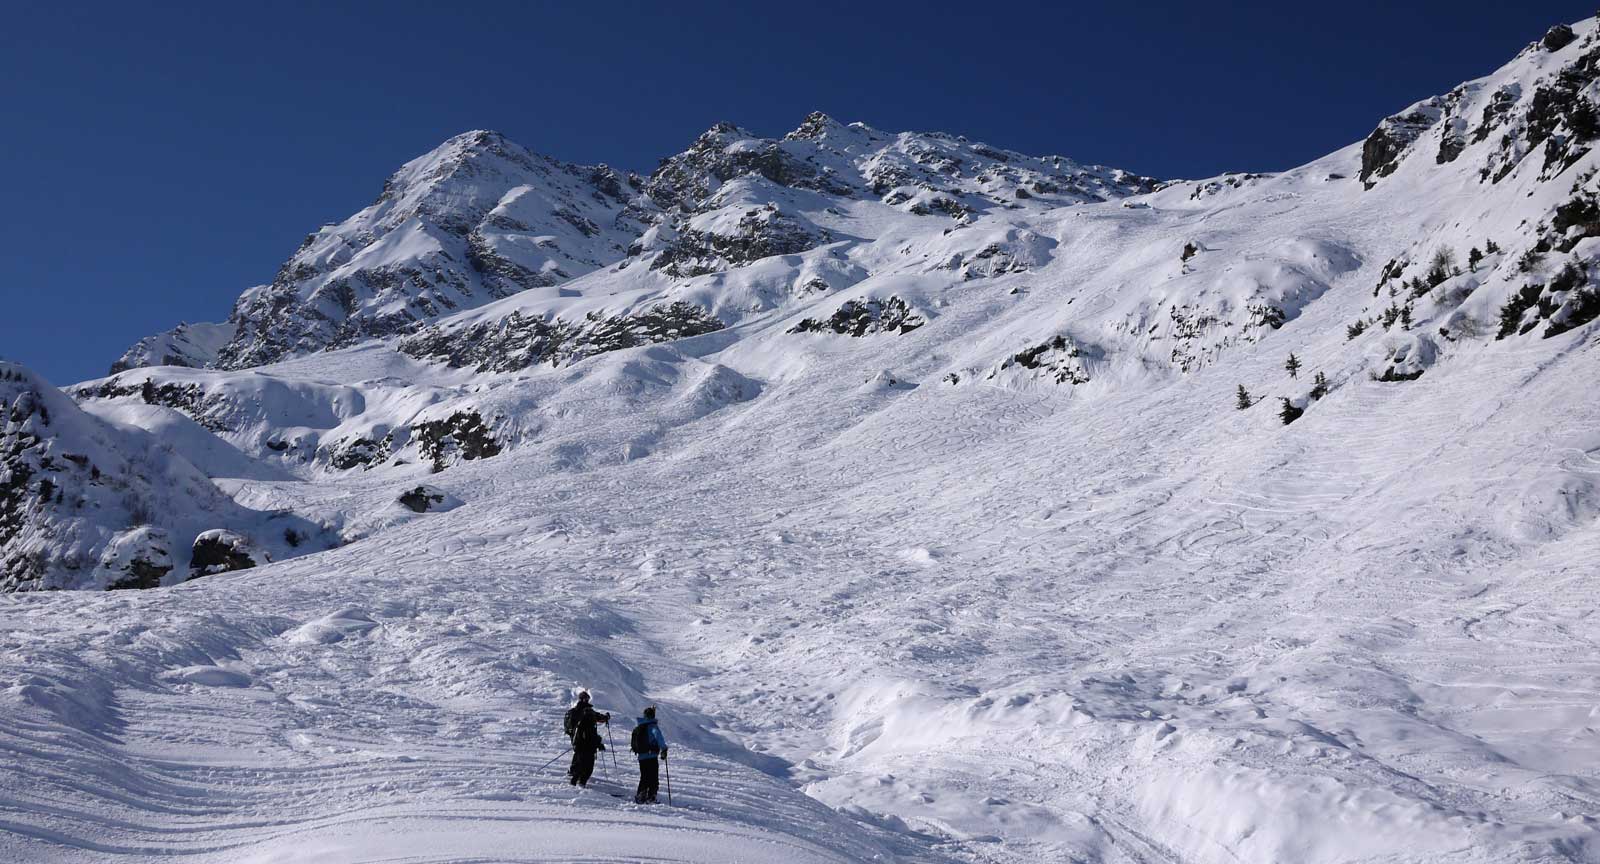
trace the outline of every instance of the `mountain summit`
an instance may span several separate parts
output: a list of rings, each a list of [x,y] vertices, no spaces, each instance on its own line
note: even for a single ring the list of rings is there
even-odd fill
[[[920,212],[956,217],[1022,205],[1040,209],[1151,191],[1156,181],[1117,170],[1081,165],[1060,157],[1034,158],[941,134],[888,134],[814,113],[783,139],[763,139],[729,124],[717,124],[646,178],[602,166],[575,166],[535,154],[492,131],[465,132],[402,167],[386,183],[377,201],[348,219],[310,234],[269,283],[244,292],[226,324],[192,325],[144,340],[118,361],[113,371],[154,364],[239,369],[369,340],[409,334],[442,316],[532,289],[547,289],[636,255],[659,235],[679,236],[690,218],[706,213],[711,195],[741,177],[758,178],[785,188],[857,200],[879,199]],[[745,257],[766,250],[801,251],[823,241],[823,235],[802,230],[779,243],[739,253]]]

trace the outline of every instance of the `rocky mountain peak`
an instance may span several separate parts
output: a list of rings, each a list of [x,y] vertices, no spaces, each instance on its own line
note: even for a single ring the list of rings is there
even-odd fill
[[[814,111],[807,115],[799,126],[785,136],[785,140],[813,140],[825,137],[831,132],[847,128],[824,112]]]
[[[1036,158],[942,134],[886,134],[815,111],[783,138],[765,138],[728,121],[715,124],[645,178],[602,165],[574,165],[534,153],[493,130],[463,131],[399,168],[370,207],[310,234],[269,283],[243,293],[225,325],[195,325],[147,339],[117,362],[117,370],[158,363],[237,369],[367,340],[415,333],[436,319],[535,288],[550,287],[626,259],[672,247],[672,257],[653,261],[653,268],[677,278],[745,265],[763,255],[792,254],[835,237],[779,200],[788,189],[848,200],[877,200],[912,213],[957,217],[998,207],[1043,207],[1104,200],[1154,189],[1152,179],[1050,157]],[[727,192],[742,177],[767,183]],[[725,209],[712,223],[689,221]]]

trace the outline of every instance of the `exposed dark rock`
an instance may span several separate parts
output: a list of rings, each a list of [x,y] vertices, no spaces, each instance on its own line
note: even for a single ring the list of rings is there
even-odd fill
[[[789,333],[830,332],[857,337],[879,332],[908,333],[926,324],[924,317],[914,313],[906,302],[897,296],[891,296],[885,300],[869,299],[864,301],[848,300],[829,318],[824,321],[808,317],[792,327]]]
[[[112,378],[97,385],[79,387],[71,392],[74,397],[80,399],[110,399],[137,395],[146,404],[165,406],[181,412],[212,432],[225,432],[234,431],[228,419],[233,407],[226,398],[207,394],[200,384],[182,384],[170,382],[157,385],[148,376],[135,383],[134,375]]]
[[[1471,135],[1473,143],[1480,143],[1486,139],[1491,132],[1503,125],[1520,93],[1520,85],[1510,84],[1504,86],[1495,92],[1483,110],[1478,126],[1473,129]]]
[[[209,575],[253,568],[270,560],[264,552],[260,550],[245,536],[225,529],[212,529],[199,534],[193,543],[189,580]]]
[[[761,139],[729,123],[719,123],[704,133],[684,152],[664,160],[651,175],[645,187],[649,195],[662,207],[677,207],[685,211],[693,210],[721,184],[741,176],[755,174],[779,185],[847,195],[854,191],[840,180],[793,156],[776,141]],[[736,142],[752,142],[750,146],[730,147]]]
[[[1588,288],[1574,292],[1561,309],[1552,318],[1551,323],[1543,334],[1543,338],[1550,338],[1589,323],[1600,317],[1600,289]]]
[[[1509,298],[1500,311],[1500,321],[1496,339],[1503,339],[1514,334],[1526,333],[1537,326],[1538,319],[1536,316],[1531,323],[1524,323],[1528,310],[1533,309],[1543,292],[1543,286],[1535,283],[1525,285]]]
[[[1559,175],[1589,152],[1591,141],[1600,136],[1600,111],[1584,93],[1600,76],[1600,47],[1588,51],[1560,70],[1552,80],[1538,87],[1534,92],[1519,128],[1514,124],[1480,173],[1481,179],[1497,182],[1507,176],[1530,154],[1543,147],[1544,154],[1540,170],[1541,180]]]
[[[1554,238],[1551,244],[1558,250],[1564,252],[1570,251],[1583,239],[1600,235],[1600,203],[1593,192],[1581,191],[1555,209],[1550,225]]]
[[[1381,382],[1401,382],[1418,380],[1426,370],[1418,369],[1408,372],[1401,372],[1391,365],[1385,369],[1380,375],[1375,376],[1373,380]]]
[[[170,552],[170,542],[165,532],[149,527],[142,527],[127,533],[110,544],[102,556],[101,567],[110,573],[106,586],[106,590],[141,590],[159,587],[163,579],[174,567]]]
[[[508,296],[519,291],[556,284],[571,277],[559,271],[547,274],[534,272],[495,252],[481,232],[474,230],[468,237],[468,261],[472,267],[497,289],[493,292],[501,296]]]
[[[107,585],[107,590],[141,590],[159,587],[161,581],[172,569],[171,565],[162,566],[140,559],[130,563],[126,576]]]
[[[1224,191],[1252,185],[1259,180],[1274,176],[1266,173],[1229,173],[1219,179],[1196,183],[1195,187],[1190,196],[1190,200],[1198,200],[1212,196]]]
[[[341,470],[348,470],[358,467],[365,469],[384,461],[392,455],[394,438],[392,431],[377,440],[366,437],[357,437],[353,439],[343,439],[324,449],[328,462],[332,467]]]
[[[580,323],[521,316],[515,311],[501,319],[482,322],[466,328],[447,330],[435,327],[400,342],[399,351],[419,359],[443,362],[453,367],[475,367],[478,371],[511,372],[544,363],[555,365],[568,364],[598,353],[701,335],[723,329],[722,322],[701,307],[684,301],[675,301],[631,315],[619,316],[589,315]]]
[[[441,471],[455,461],[490,458],[502,452],[501,446],[494,438],[489,427],[478,412],[469,410],[455,411],[449,418],[416,424],[413,428],[419,453],[431,463],[435,471]]]
[[[932,215],[937,213],[959,219],[973,212],[971,208],[947,196],[939,195],[925,201],[919,201],[910,206],[910,212],[917,215]]]
[[[830,242],[832,238],[826,231],[781,211],[773,204],[748,210],[741,217],[733,234],[724,234],[685,228],[678,236],[651,264],[651,269],[659,269],[671,276],[683,278],[723,271],[775,255],[796,254]]]
[[[1441,127],[1441,136],[1436,157],[1436,164],[1447,164],[1458,158],[1465,149],[1467,142],[1458,120],[1447,120]]]
[[[721,330],[724,326],[721,321],[697,305],[683,301],[675,301],[629,316],[602,316],[595,314],[588,316],[583,330],[570,347],[566,363],[595,354],[692,337]]]
[[[1576,36],[1570,26],[1564,23],[1560,23],[1551,27],[1543,36],[1540,43],[1545,50],[1553,52],[1561,49],[1575,41]]]
[[[460,503],[445,491],[429,485],[419,485],[402,493],[396,500],[402,505],[414,512],[419,513],[437,512],[451,508]]]
[[[1384,119],[1363,143],[1361,170],[1358,177],[1368,189],[1376,185],[1377,180],[1392,173],[1407,150],[1424,132],[1438,122],[1442,114],[1443,98],[1435,98],[1406,113],[1394,115]]]
[[[796,129],[785,136],[785,140],[814,140],[822,137],[828,132],[834,129],[839,128],[840,124],[830,116],[820,111],[814,111],[808,115]]]
[[[1051,339],[1024,350],[1003,361],[988,377],[992,379],[1013,366],[1035,371],[1059,384],[1077,385],[1086,383],[1091,379],[1081,361],[1084,353],[1078,344],[1062,335],[1057,335]]]
[[[1543,338],[1550,338],[1584,325],[1600,317],[1600,290],[1589,286],[1588,274],[1584,266],[1576,262],[1568,262],[1552,279],[1547,290],[1547,301],[1539,305],[1541,316],[1551,321],[1543,334]]]
[[[1033,265],[1041,262],[1023,245],[1008,242],[1004,243],[991,243],[959,264],[964,280],[993,277],[1011,273],[1027,272]]]

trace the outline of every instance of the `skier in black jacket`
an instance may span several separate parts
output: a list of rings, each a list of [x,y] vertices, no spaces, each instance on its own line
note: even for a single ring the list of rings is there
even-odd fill
[[[565,714],[564,730],[572,742],[573,756],[569,773],[569,784],[585,787],[593,771],[597,752],[605,750],[603,740],[595,725],[603,722],[609,724],[610,714],[597,712],[590,704],[590,694],[585,691],[579,694],[577,703]]]

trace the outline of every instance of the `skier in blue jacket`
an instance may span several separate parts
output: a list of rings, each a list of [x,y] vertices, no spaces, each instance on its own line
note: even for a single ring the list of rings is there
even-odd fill
[[[638,718],[638,724],[631,734],[631,748],[638,758],[640,770],[640,781],[635,797],[635,803],[656,803],[659,784],[659,761],[667,758],[668,748],[664,735],[657,724],[655,706],[644,708],[643,716]]]

